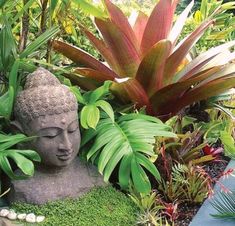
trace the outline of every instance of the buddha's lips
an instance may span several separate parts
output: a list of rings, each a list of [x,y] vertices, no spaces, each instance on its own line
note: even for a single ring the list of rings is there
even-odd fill
[[[71,158],[72,154],[73,153],[68,153],[70,154],[65,154],[57,155],[57,158],[60,160],[65,161]]]

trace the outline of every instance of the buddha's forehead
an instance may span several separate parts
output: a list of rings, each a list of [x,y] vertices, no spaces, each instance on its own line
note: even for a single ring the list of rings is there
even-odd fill
[[[73,122],[79,119],[76,111],[71,111],[69,112],[59,114],[47,115],[38,117],[38,118],[30,122],[28,126],[31,131],[34,132],[40,131],[41,129],[59,127],[57,128],[65,129]]]

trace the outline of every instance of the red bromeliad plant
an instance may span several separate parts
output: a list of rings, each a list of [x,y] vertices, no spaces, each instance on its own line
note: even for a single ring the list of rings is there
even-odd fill
[[[160,0],[153,10],[149,17],[140,12],[133,26],[131,26],[128,20],[119,8],[112,4],[110,0],[103,0],[109,16],[102,18],[95,18],[95,23],[102,36],[102,39],[98,39],[84,27],[80,26],[83,31],[89,39],[105,59],[106,63],[100,62],[80,49],[60,41],[55,41],[52,43],[53,49],[61,53],[79,65],[83,65],[75,70],[79,74],[77,78],[80,81],[79,75],[84,76],[88,81],[103,82],[107,80],[113,80],[113,93],[123,100],[126,99],[133,101],[139,108],[145,106],[148,114],[155,115],[166,119],[174,115],[180,110],[191,103],[205,99],[223,92],[230,88],[235,87],[235,65],[230,63],[235,57],[235,53],[229,51],[235,44],[235,40],[209,50],[188,62],[185,60],[191,49],[207,28],[213,25],[214,21],[211,17],[198,26],[196,30],[180,42],[178,40],[189,13],[193,5],[193,0],[188,6],[178,17],[173,26],[174,14],[178,0]],[[213,13],[218,13],[220,9]]]

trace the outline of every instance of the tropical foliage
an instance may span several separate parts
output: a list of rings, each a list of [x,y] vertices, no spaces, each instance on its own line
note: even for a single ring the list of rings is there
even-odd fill
[[[93,143],[87,154],[87,159],[92,159],[93,162],[97,161],[98,169],[104,176],[104,180],[108,181],[115,168],[118,167],[118,177],[119,183],[122,189],[128,189],[129,186],[133,184],[137,191],[143,193],[148,193],[151,189],[151,185],[148,177],[144,169],[150,172],[158,182],[160,180],[160,176],[158,170],[152,162],[150,158],[155,156],[153,149],[153,145],[155,141],[155,136],[173,137],[176,135],[171,132],[171,128],[163,123],[157,118],[145,115],[132,113],[120,116],[114,122],[111,118],[107,117],[100,120],[96,128],[96,130],[92,129],[85,131],[82,140],[81,147],[93,140]]]
[[[91,128],[95,129],[100,119],[100,109],[102,109],[110,118],[114,123],[114,112],[111,105],[106,101],[104,100],[105,96],[109,94],[109,88],[112,82],[106,81],[103,86],[101,86],[95,90],[94,91],[86,92],[83,96],[80,91],[77,87],[71,87],[72,92],[74,93],[76,97],[78,102],[83,105],[82,109],[80,111],[80,118],[81,126],[86,129]]]
[[[22,134],[12,135],[8,135],[0,134],[0,168],[12,179],[21,179],[25,177],[21,175],[16,175],[13,171],[11,164],[9,160],[10,159],[14,161],[19,169],[27,176],[32,176],[34,172],[34,165],[32,161],[35,161],[40,162],[40,158],[38,154],[34,151],[30,150],[18,150],[14,148],[15,145],[21,142],[25,142],[33,139],[26,136]]]
[[[193,32],[180,42],[178,40],[184,24],[193,5],[193,0],[179,17],[173,27],[173,19],[177,1],[164,0],[160,0],[153,10],[149,17],[140,12],[133,26],[130,25],[127,19],[121,11],[113,4],[108,0],[103,2],[108,12],[108,18],[102,19],[95,17],[95,23],[102,35],[103,39],[98,39],[83,26],[79,25],[90,40],[99,51],[109,66],[103,63],[98,61],[91,56],[77,48],[61,41],[53,41],[53,49],[65,55],[79,65],[75,70],[79,75],[77,75],[77,82],[89,78],[88,82],[103,82],[111,79],[114,83],[112,87],[113,93],[121,99],[125,101],[130,100],[139,107],[145,106],[148,114],[169,118],[186,106],[196,101],[199,101],[221,93],[234,86],[235,82],[234,74],[234,65],[229,63],[234,57],[234,53],[228,50],[234,46],[235,42],[229,42],[220,46],[211,49],[189,62],[187,57],[190,50],[194,45],[197,40],[201,37],[207,28],[213,25],[214,20],[210,17],[201,23]],[[221,5],[215,12],[220,11]],[[80,74],[85,77],[79,77]]]
[[[217,211],[217,213],[215,214],[210,214],[214,217],[224,219],[235,218],[235,200],[234,191],[231,193],[218,192],[215,197],[211,200],[211,204]]]

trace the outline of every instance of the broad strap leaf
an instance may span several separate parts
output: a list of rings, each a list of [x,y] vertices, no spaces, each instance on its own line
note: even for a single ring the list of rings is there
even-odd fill
[[[169,35],[169,37],[168,39],[172,42],[173,46],[174,47],[177,42],[178,39],[182,31],[184,25],[187,19],[188,15],[192,8],[194,4],[194,0],[185,8],[185,9],[179,16],[174,25]]]
[[[160,0],[153,10],[148,20],[143,36],[141,44],[141,48],[143,52],[144,53],[148,51],[152,46],[158,42],[163,39],[167,39],[168,36],[172,26],[174,13],[178,0]]]
[[[132,100],[133,103],[137,104],[137,107],[141,107],[146,106],[147,111],[150,112],[152,111],[150,105],[148,96],[146,92],[140,83],[135,79],[130,78],[128,79],[117,79],[115,80],[119,86],[120,86],[125,90],[128,95],[130,100]]]
[[[148,16],[142,12],[141,11],[139,12],[134,25],[133,28],[135,34],[139,45],[140,47],[142,39],[146,25],[148,20]]]
[[[161,40],[150,49],[146,54],[142,60],[139,66],[138,70],[136,74],[136,78],[142,86],[147,92],[148,96],[150,96],[158,89],[162,86],[163,74],[164,65],[167,58],[169,57],[171,49],[171,42],[168,40]]]
[[[170,56],[167,60],[164,72],[164,85],[167,85],[171,83],[174,75],[177,69],[188,53],[189,51],[192,47],[198,40],[203,34],[206,29],[213,23],[213,20],[208,20],[210,21],[206,21],[203,23],[193,32],[180,43],[178,45],[176,48],[176,49]]]
[[[127,38],[132,44],[137,52],[139,52],[139,46],[138,46],[135,34],[133,31],[133,30],[129,23],[127,18],[122,11],[109,0],[103,0],[104,3],[109,13],[111,22],[117,26],[125,35]]]
[[[195,88],[188,92],[175,102],[174,106],[172,106],[173,112],[172,110],[173,115],[177,113],[179,110],[188,105],[194,102],[207,99],[208,98],[222,93],[231,88],[235,88],[235,77],[232,77],[228,78],[221,78],[210,82],[205,84],[204,85],[197,88]],[[168,112],[170,110],[168,109],[164,109]]]
[[[165,87],[158,91],[151,97],[150,101],[153,107],[154,111],[156,115],[161,115],[166,113],[167,112],[166,107],[170,113],[175,110],[173,110],[176,103],[180,99],[183,94],[190,90],[192,86],[200,82],[218,72],[222,69],[218,66],[213,68],[194,75],[194,77],[181,82],[174,83]]]
[[[182,70],[174,77],[174,81],[183,80],[189,78],[199,71],[213,59],[220,53],[227,51],[227,50],[235,45],[235,41],[231,41],[226,43],[210,49],[209,50],[205,52],[200,54],[199,56],[192,60],[189,64],[185,66],[183,70]]]
[[[81,65],[83,65],[89,68],[100,71],[101,72],[104,74],[106,74],[110,77],[114,78],[118,76],[113,72],[113,71],[90,55],[82,50],[74,46],[68,44],[64,42],[56,40],[55,39],[52,43],[52,48],[56,51],[62,54],[80,66]]]
[[[139,52],[138,52],[133,44],[126,35],[119,27],[112,23],[112,21],[108,20],[103,21],[96,18],[95,21],[98,28],[102,34],[103,37],[114,58],[117,63],[118,73],[120,77],[134,77],[140,62],[140,57]]]
[[[99,39],[95,36],[87,29],[84,27],[80,25],[79,27],[87,37],[93,44],[94,46],[100,53],[110,66],[116,73],[118,72],[117,68],[117,64],[113,56],[111,51],[110,50],[106,45],[103,40]]]

